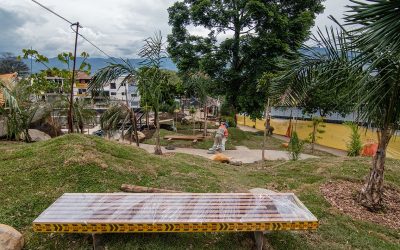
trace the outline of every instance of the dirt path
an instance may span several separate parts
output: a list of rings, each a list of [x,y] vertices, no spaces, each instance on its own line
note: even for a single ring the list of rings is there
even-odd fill
[[[324,146],[323,145],[315,144],[315,149],[321,151],[329,153],[336,156],[346,156],[347,154],[347,152],[343,150],[333,148]],[[244,131],[251,132],[259,132],[260,130],[251,127],[239,125],[237,127],[240,129]],[[288,142],[289,140],[290,139],[284,136],[275,134],[272,136],[283,141]]]

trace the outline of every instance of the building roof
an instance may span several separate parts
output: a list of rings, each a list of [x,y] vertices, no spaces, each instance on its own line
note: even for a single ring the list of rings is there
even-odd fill
[[[79,80],[91,80],[92,78],[85,72],[81,71],[77,71],[76,74],[76,79]]]

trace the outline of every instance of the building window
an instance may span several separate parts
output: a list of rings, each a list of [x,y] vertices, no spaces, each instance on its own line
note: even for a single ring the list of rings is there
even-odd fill
[[[125,83],[121,83],[121,85],[119,86],[124,87],[125,85]]]
[[[125,95],[125,92],[122,92],[121,95]]]
[[[116,95],[116,92],[111,92],[111,95],[114,96]]]
[[[136,97],[139,96],[135,93],[132,93],[131,96],[132,97]]]
[[[116,83],[110,83],[110,89],[116,89]]]
[[[78,94],[85,94],[86,93],[86,89],[78,89]]]

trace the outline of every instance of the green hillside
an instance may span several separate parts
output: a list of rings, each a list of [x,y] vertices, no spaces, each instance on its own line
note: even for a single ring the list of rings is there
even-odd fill
[[[270,162],[237,166],[214,163],[203,158],[178,154],[171,154],[160,156],[149,154],[142,149],[107,141],[101,138],[76,134],[59,137],[45,142],[28,144],[4,142],[0,142],[0,223],[8,224],[23,232],[26,242],[26,249],[91,249],[91,237],[84,235],[65,235],[32,233],[31,223],[40,213],[65,192],[118,192],[121,184],[125,183],[191,192],[237,192],[256,187],[268,188],[280,191],[294,192],[320,220],[322,226],[315,232],[277,232],[266,235],[274,249],[397,249],[400,245],[400,231],[371,223],[352,219],[331,207],[321,194],[319,186],[329,181],[340,179],[359,182],[369,170],[369,159],[329,157],[298,162]],[[163,234],[105,235],[104,241],[107,249],[250,249],[253,243],[248,233],[220,233],[176,234]],[[392,187],[400,188],[400,161],[388,160],[386,180]]]

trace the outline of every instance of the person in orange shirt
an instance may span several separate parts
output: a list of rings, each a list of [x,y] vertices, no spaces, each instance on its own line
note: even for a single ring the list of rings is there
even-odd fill
[[[228,136],[228,130],[225,122],[221,122],[220,126],[219,127],[216,132],[215,138],[214,139],[214,143],[213,147],[209,149],[209,153],[214,153],[217,151],[225,151],[225,144],[227,140]]]

